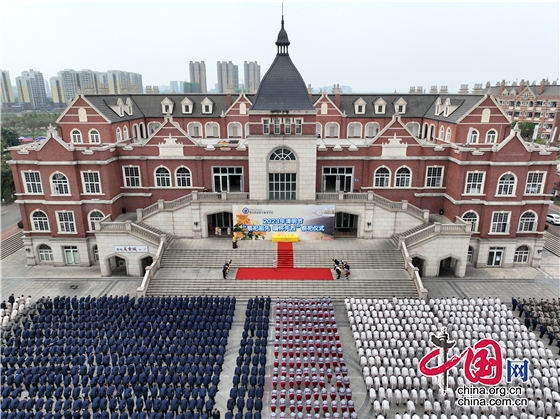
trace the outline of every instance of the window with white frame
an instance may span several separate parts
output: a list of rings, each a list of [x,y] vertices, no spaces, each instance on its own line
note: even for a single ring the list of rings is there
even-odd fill
[[[411,177],[411,173],[409,168],[405,167],[401,167],[396,171],[395,178],[395,187],[410,187]]]
[[[280,126],[280,118],[274,118],[273,121],[273,132],[275,135],[279,135],[281,133]]]
[[[432,167],[427,167],[426,182],[426,187],[441,187],[442,185],[442,179],[443,167],[440,167],[434,166]]]
[[[52,177],[52,190],[54,195],[68,195],[69,193],[69,185],[68,180],[64,174],[60,173],[55,173]]]
[[[448,127],[446,131],[446,134],[445,141],[450,142],[451,138],[451,129]]]
[[[445,130],[443,126],[441,126],[439,132],[439,139],[443,140],[444,138],[444,134]]]
[[[384,167],[381,167],[376,170],[375,175],[374,186],[377,187],[388,187],[390,183],[390,170]]]
[[[215,138],[219,137],[219,126],[216,122],[211,122],[206,124],[206,137],[209,138]]]
[[[472,224],[471,225],[471,232],[476,232],[478,228],[478,216],[476,212],[472,211],[469,211],[464,214],[463,213],[462,219],[464,222]]]
[[[490,233],[509,233],[509,222],[510,212],[493,212],[492,219],[491,228]]]
[[[190,136],[194,138],[202,137],[201,136],[201,130],[202,132],[201,125],[198,123],[190,123],[188,126],[188,131]]]
[[[465,194],[482,194],[483,188],[484,172],[467,172],[467,178],[465,190]]]
[[[536,230],[537,223],[536,222],[536,217],[535,213],[531,211],[528,211],[524,213],[520,216],[518,231],[521,232],[532,232]]]
[[[368,123],[366,126],[366,135],[368,138],[372,138],[376,136],[379,133],[380,127],[378,123]]]
[[[290,135],[291,133],[291,125],[292,121],[291,118],[285,118],[284,121],[284,134],[286,135]]]
[[[96,245],[94,245],[92,249],[93,253],[94,259],[95,262],[99,262],[99,253],[98,246]]]
[[[128,167],[123,167],[125,186],[128,187],[141,187],[139,167],[137,166],[126,166]]]
[[[471,128],[468,135],[467,142],[470,144],[474,144],[478,142],[478,136],[479,134],[477,130],[472,128]]]
[[[263,133],[263,134],[267,135],[270,134],[270,120],[268,119],[262,119]]]
[[[69,211],[57,211],[57,216],[59,228],[59,233],[72,233],[76,232],[76,230],[73,212]]]
[[[496,142],[497,134],[495,130],[492,129],[487,132],[485,142],[489,144],[492,144]]]
[[[99,172],[82,172],[83,183],[84,187],[84,192],[90,194],[97,194],[101,193],[101,186]]]
[[[360,138],[361,136],[361,126],[358,122],[353,122],[348,125],[348,138]]]
[[[472,263],[473,261],[474,250],[472,246],[469,246],[468,249],[467,257],[467,261],[468,263]]]
[[[230,123],[228,126],[228,130],[229,138],[237,138],[241,137],[241,125],[238,123]]]
[[[339,129],[338,124],[334,123],[327,123],[325,127],[325,133],[327,138],[338,138],[339,136]]]
[[[82,136],[81,132],[77,129],[73,129],[71,133],[72,142],[75,143],[82,143]]]
[[[190,187],[191,185],[191,174],[190,170],[184,167],[181,167],[176,170],[176,186],[179,187]]]
[[[296,135],[302,135],[303,119],[299,119],[295,119],[295,131]]]
[[[126,126],[124,127],[123,128],[124,139],[128,139],[129,137],[128,133],[128,129]]]
[[[527,181],[525,189],[525,194],[540,194],[542,191],[544,175],[544,172],[529,172],[528,174]]]
[[[49,262],[53,261],[53,253],[51,247],[45,244],[41,244],[38,248],[38,250],[39,260],[43,262]]]
[[[529,250],[528,246],[524,245],[517,247],[514,253],[514,258],[513,262],[516,263],[524,263],[528,262],[529,254]]]
[[[100,139],[100,135],[98,131],[96,130],[91,130],[89,133],[89,139],[90,143],[101,143]]]
[[[50,229],[47,215],[42,211],[38,210],[32,213],[32,227],[34,231],[49,231]]]
[[[95,227],[95,222],[98,221],[102,220],[104,218],[104,214],[101,212],[97,210],[93,210],[89,215],[89,224],[92,231],[97,229]]]
[[[499,178],[498,184],[498,188],[497,195],[513,195],[515,188],[515,179],[514,175],[510,173],[506,173]]]
[[[269,200],[296,200],[297,190],[296,173],[269,173]]]
[[[33,194],[43,194],[42,186],[39,172],[23,172],[25,185],[26,193]]]
[[[116,136],[117,142],[120,142],[122,139],[121,129],[119,128],[117,128],[116,131]]]
[[[171,185],[171,177],[170,173],[168,169],[164,167],[160,167],[156,169],[155,174],[156,186],[161,187],[170,187]]]

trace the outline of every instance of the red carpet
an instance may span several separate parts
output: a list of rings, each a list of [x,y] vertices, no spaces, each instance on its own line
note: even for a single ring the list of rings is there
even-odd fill
[[[333,280],[333,276],[329,268],[279,268],[275,269],[271,268],[238,268],[236,276],[236,280]],[[292,244],[290,243],[281,243],[284,244]]]
[[[280,268],[293,268],[293,260],[294,262],[293,253],[293,247],[292,242],[277,242],[277,258],[278,256],[277,267]]]

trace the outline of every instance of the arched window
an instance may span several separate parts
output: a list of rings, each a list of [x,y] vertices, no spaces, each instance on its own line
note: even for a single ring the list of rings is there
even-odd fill
[[[214,122],[210,122],[206,124],[206,137],[209,138],[219,138],[220,134],[219,129],[219,125]]]
[[[296,160],[296,158],[294,154],[291,150],[283,148],[282,148],[275,150],[271,155],[269,159],[270,160]]]
[[[161,187],[170,187],[171,185],[171,178],[170,173],[168,169],[164,167],[159,167],[155,172],[156,186]]]
[[[507,173],[503,175],[499,178],[498,185],[498,189],[497,194],[500,195],[512,195],[514,194],[515,186],[515,177],[511,174]]]
[[[478,136],[479,134],[477,130],[475,129],[471,129],[468,136],[467,141],[470,144],[474,144],[478,142]]]
[[[89,139],[90,143],[100,143],[100,135],[98,131],[96,130],[91,130],[89,133]]]
[[[383,167],[377,169],[375,173],[375,177],[374,186],[377,187],[388,187],[390,183],[390,172],[387,168]]]
[[[134,124],[132,127],[132,132],[133,138],[135,141],[138,137],[138,125]]]
[[[75,129],[71,131],[72,142],[75,143],[82,143],[82,135],[80,131],[76,129]]]
[[[121,129],[119,128],[117,128],[116,131],[116,136],[117,142],[120,142],[122,139]]]
[[[129,137],[128,133],[128,129],[126,126],[124,127],[123,128],[124,139],[128,139]]]
[[[142,121],[139,125],[140,129],[140,138],[145,138],[146,136],[145,124]]]
[[[41,244],[38,248],[39,260],[44,262],[48,262],[53,261],[53,255],[51,247],[45,244]]]
[[[471,230],[472,232],[476,232],[478,228],[478,216],[476,212],[472,211],[467,211],[462,217],[463,221],[471,224]]]
[[[325,129],[325,137],[328,138],[339,138],[339,127],[337,123],[330,122],[326,124]]]
[[[375,137],[379,133],[380,129],[380,127],[378,123],[368,123],[366,126],[366,137],[371,138]]]
[[[485,142],[489,144],[492,144],[496,142],[496,140],[497,134],[495,130],[492,129],[487,132]]]
[[[48,231],[50,230],[47,215],[42,211],[37,210],[39,211],[35,211],[32,215],[32,227],[34,231]]]
[[[190,136],[194,138],[198,138],[202,136],[202,128],[200,123],[192,122],[194,123],[189,123],[188,128],[188,132]]]
[[[360,138],[361,136],[361,124],[356,122],[355,122],[348,124],[348,138]]]
[[[446,131],[446,134],[445,141],[450,142],[451,138],[451,129],[448,127]]]
[[[419,138],[420,126],[417,122],[410,122],[406,124],[406,128],[410,131],[413,136]]]
[[[190,187],[191,185],[191,173],[188,169],[184,167],[181,167],[176,170],[176,186],[179,187]]]
[[[102,220],[104,217],[103,213],[97,210],[92,210],[94,211],[91,211],[88,218],[89,218],[89,224],[91,228],[92,231],[96,229],[95,226],[95,222],[98,221]]]
[[[395,187],[410,187],[411,175],[411,174],[410,170],[406,167],[401,167],[396,171],[395,178]]]
[[[528,262],[529,254],[529,250],[528,246],[524,245],[517,247],[514,254],[514,258],[513,262],[516,263],[524,263]]]
[[[444,138],[444,128],[445,127],[441,126],[439,132],[439,139],[443,140]]]
[[[527,211],[521,215],[519,222],[519,226],[518,231],[521,232],[531,232],[536,230],[536,217],[535,213],[531,211]]]
[[[237,123],[233,122],[235,123],[230,123],[228,126],[228,138],[240,138],[242,135],[242,129],[241,124]]]
[[[65,195],[69,194],[69,185],[66,176],[61,173],[55,173],[52,177],[52,190],[54,195]]]

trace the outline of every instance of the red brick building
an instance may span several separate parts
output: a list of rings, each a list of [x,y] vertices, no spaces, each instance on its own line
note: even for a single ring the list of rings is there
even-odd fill
[[[333,203],[336,207],[336,227],[357,238],[370,239],[395,237],[395,243],[405,242],[411,257],[424,275],[437,275],[443,262],[450,263],[457,276],[463,276],[467,263],[482,266],[539,266],[548,201],[554,177],[556,148],[524,143],[493,96],[485,94],[341,94],[336,87],[331,94],[311,95],[288,53],[289,41],[282,22],[276,58],[261,83],[257,94],[80,95],[67,107],[44,142],[11,148],[14,178],[25,231],[28,264],[90,265],[101,260],[101,271],[108,275],[117,258],[125,258],[130,274],[142,274],[141,267],[156,257],[157,246],[148,245],[135,260],[120,253],[109,239],[99,240],[104,230],[119,231],[118,217],[132,221],[122,229],[136,234],[139,246],[150,231],[182,237],[208,237],[216,227],[232,227],[232,205],[275,203],[298,205]],[[386,221],[394,216],[395,223],[388,227]]]

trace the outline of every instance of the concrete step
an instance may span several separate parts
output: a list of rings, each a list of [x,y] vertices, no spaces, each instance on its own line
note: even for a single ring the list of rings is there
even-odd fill
[[[552,253],[558,256],[560,256],[560,238],[554,235],[547,231],[545,231],[544,234],[544,248],[548,250]]]
[[[24,235],[23,231],[20,231],[15,234],[7,238],[2,240],[0,244],[1,248],[0,260],[3,259],[19,250],[19,249],[23,248],[23,239],[22,241]]]

